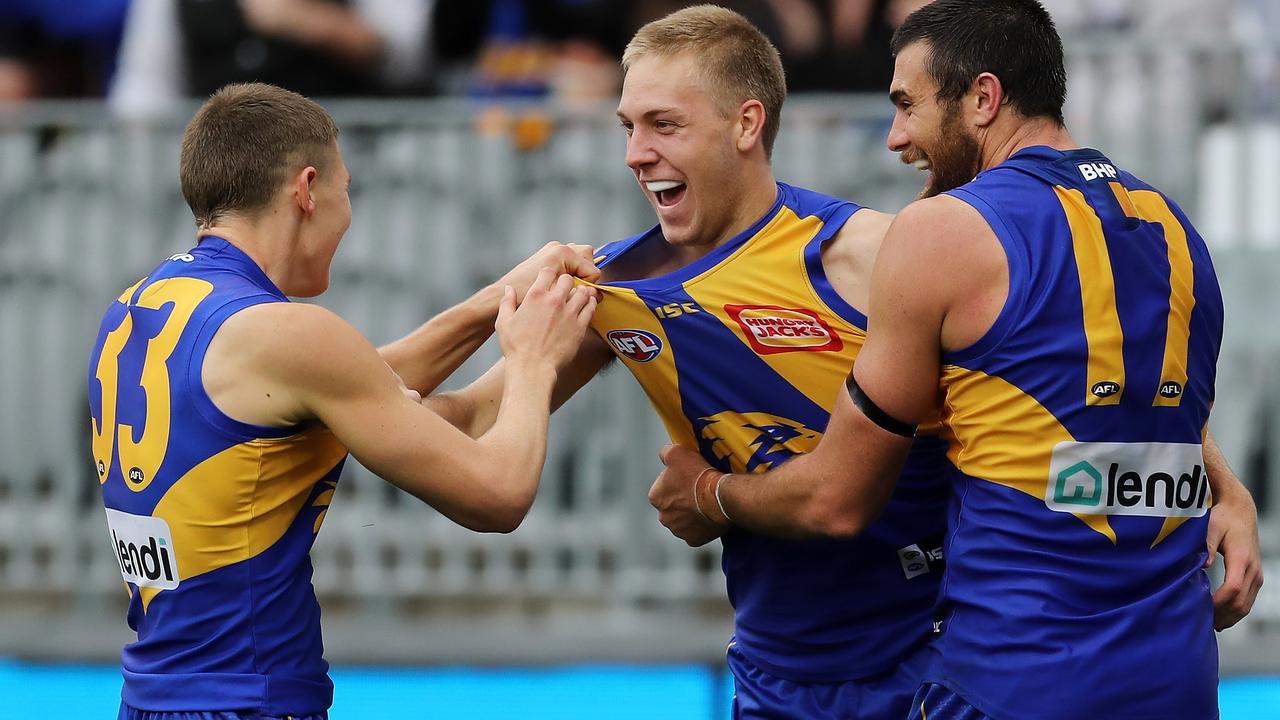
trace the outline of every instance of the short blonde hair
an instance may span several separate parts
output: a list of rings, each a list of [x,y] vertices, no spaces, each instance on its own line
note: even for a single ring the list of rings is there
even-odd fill
[[[639,59],[648,55],[668,57],[687,52],[696,53],[703,73],[724,105],[736,105],[751,99],[759,100],[766,111],[762,137],[766,156],[770,156],[780,125],[780,116],[786,93],[785,75],[778,51],[763,33],[739,13],[714,5],[698,5],[680,10],[643,26],[626,46],[622,58],[624,74]]]

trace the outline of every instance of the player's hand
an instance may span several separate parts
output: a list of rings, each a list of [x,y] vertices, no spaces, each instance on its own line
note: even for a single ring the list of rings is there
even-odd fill
[[[1208,552],[1205,567],[1211,566],[1217,554],[1223,555],[1225,575],[1223,583],[1213,594],[1215,630],[1221,631],[1234,625],[1249,614],[1263,582],[1263,575],[1255,505],[1247,492],[1242,490],[1222,497],[1211,508],[1207,536]]]
[[[538,277],[540,270],[548,268],[557,274],[567,274],[591,282],[598,281],[602,273],[593,262],[594,252],[590,245],[570,244],[550,242],[510,271],[499,280],[498,284],[512,287],[515,291],[517,303],[522,302],[528,289]]]
[[[544,267],[538,274],[521,302],[517,303],[516,290],[510,286],[506,286],[495,327],[504,356],[512,364],[548,362],[555,368],[561,367],[577,353],[595,310],[597,300],[595,288],[576,284],[572,275],[556,273]]]
[[[674,535],[693,547],[702,546],[720,536],[724,529],[712,523],[698,508],[695,493],[695,485],[700,475],[710,467],[698,453],[678,445],[666,445],[660,452],[659,457],[667,467],[656,479],[648,494],[649,503],[658,510],[660,522]]]

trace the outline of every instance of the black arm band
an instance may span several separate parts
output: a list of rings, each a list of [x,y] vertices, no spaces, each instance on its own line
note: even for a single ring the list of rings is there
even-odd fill
[[[882,429],[902,437],[911,438],[915,436],[917,425],[905,423],[894,418],[875,404],[866,394],[857,383],[851,371],[845,384],[846,385],[853,403],[863,412],[865,416]]]

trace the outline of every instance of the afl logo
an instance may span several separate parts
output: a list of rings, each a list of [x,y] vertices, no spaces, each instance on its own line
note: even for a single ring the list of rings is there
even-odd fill
[[[1183,392],[1183,386],[1175,381],[1169,381],[1162,384],[1159,390],[1160,396],[1171,399],[1179,397]]]
[[[1095,384],[1091,390],[1092,394],[1099,398],[1106,398],[1111,397],[1117,394],[1122,390],[1118,383],[1110,381],[1103,381]]]
[[[612,330],[607,333],[607,340],[620,355],[633,361],[644,363],[651,361],[659,355],[663,347],[661,339],[657,336],[646,331],[630,329]]]

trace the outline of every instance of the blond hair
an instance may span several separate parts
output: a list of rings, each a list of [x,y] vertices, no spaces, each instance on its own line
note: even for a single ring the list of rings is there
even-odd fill
[[[323,170],[331,158],[333,144],[338,135],[338,127],[329,114],[314,101],[282,88],[262,83],[224,85],[201,106],[185,129],[180,152],[180,180],[183,195],[193,213],[197,226],[203,228],[215,224],[227,214],[251,213],[267,206],[292,170],[310,166]]]
[[[736,11],[713,5],[698,5],[680,10],[643,26],[626,46],[622,58],[624,74],[640,58],[650,55],[669,57],[688,52],[697,54],[702,73],[723,105],[735,107],[750,99],[758,100],[764,106],[765,116],[762,138],[766,156],[771,156],[773,145],[779,130],[781,110],[786,94],[785,76],[778,51],[761,31]]]

